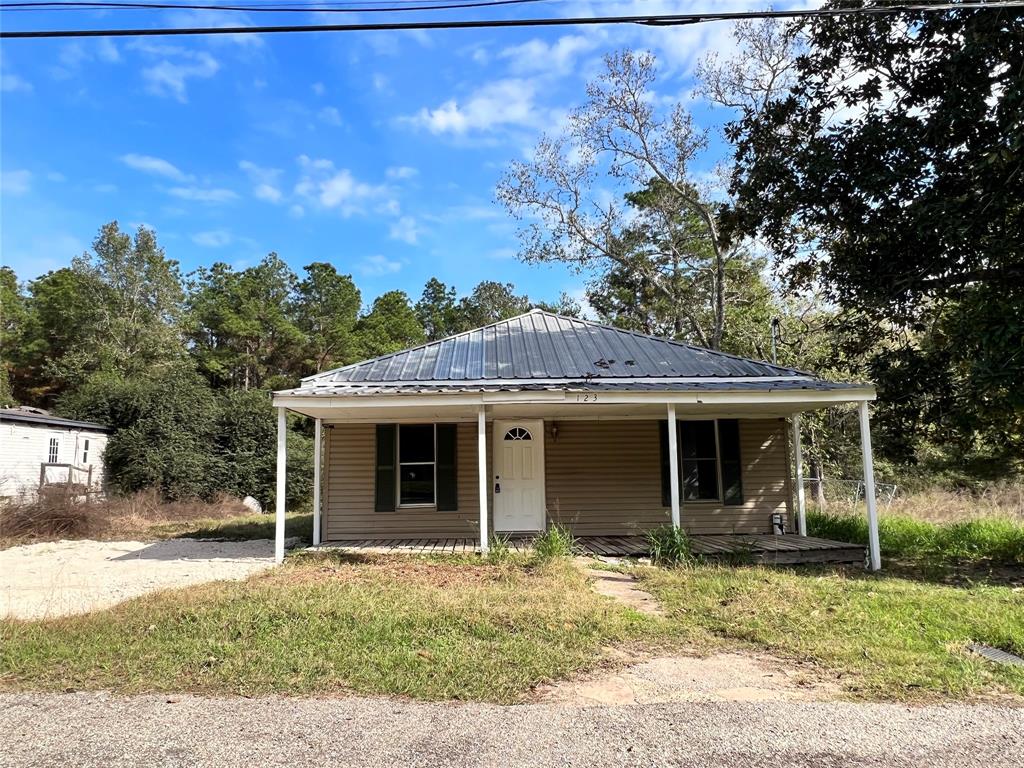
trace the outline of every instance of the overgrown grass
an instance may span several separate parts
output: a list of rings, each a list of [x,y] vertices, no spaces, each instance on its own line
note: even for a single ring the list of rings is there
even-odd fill
[[[683,529],[672,525],[663,525],[649,532],[647,536],[651,559],[655,565],[668,566],[675,566],[690,562],[694,559],[689,538]]]
[[[887,513],[879,515],[879,531],[880,545],[883,556],[916,559],[932,564],[988,561],[995,564],[1024,565],[1024,522],[1016,522],[1008,518],[986,517],[947,523],[933,523],[898,514]],[[809,535],[867,545],[868,535],[866,515],[863,511],[830,513],[809,509],[807,517]]]
[[[607,644],[637,636],[650,620],[593,594],[581,573],[568,562],[556,561],[535,567],[493,566],[460,558],[442,562],[403,557],[360,559],[325,553],[292,557],[283,567],[241,583],[220,583],[148,596],[91,615],[39,622],[0,621],[0,688],[64,689],[110,689],[123,692],[172,691],[255,694],[352,692],[403,695],[424,699],[468,699],[499,702],[515,702],[534,685],[594,664]]]
[[[569,529],[557,524],[552,524],[539,536],[533,541],[532,546],[534,557],[540,561],[547,561],[557,558],[565,558],[574,555],[578,550],[578,542]]]
[[[967,642],[978,641],[1024,655],[1024,593],[1007,587],[975,586],[965,589],[890,577],[827,571],[813,572],[756,567],[733,568],[705,565],[678,569],[648,569],[642,572],[643,584],[663,602],[673,636],[702,648],[727,647],[738,642],[796,659],[814,661],[857,698],[923,699],[944,696],[959,698],[1002,690],[1024,695],[1024,668],[995,665],[963,650]]]
[[[275,535],[275,517],[271,514],[252,514],[224,519],[205,519],[190,521],[184,524],[175,524],[152,527],[148,533],[159,538],[172,538],[223,539],[231,541],[241,541],[257,539],[273,539]],[[286,537],[297,537],[302,545],[312,544],[312,513],[288,513],[286,517]]]

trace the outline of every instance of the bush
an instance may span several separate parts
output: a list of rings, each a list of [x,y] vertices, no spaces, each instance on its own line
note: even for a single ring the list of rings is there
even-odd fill
[[[647,538],[652,564],[664,566],[675,566],[690,562],[694,559],[690,539],[683,529],[672,525],[666,524],[648,532]]]
[[[102,423],[113,428],[104,456],[108,482],[123,495],[153,488],[166,500],[211,499],[218,494],[251,495],[267,508],[273,508],[276,479],[276,417],[269,392],[258,390],[215,393],[206,381],[188,366],[177,365],[129,380],[109,374],[95,374],[61,400],[61,414]],[[308,502],[312,488],[312,439],[294,428],[299,419],[293,416],[288,434],[288,506],[293,507]]]
[[[1009,519],[989,517],[944,524],[930,523],[902,515],[884,514],[879,516],[879,537],[882,554],[889,557],[902,557],[935,562],[967,562],[990,561],[997,564],[1024,565],[1024,525]],[[807,517],[809,535],[868,545],[868,528],[865,513],[827,513],[809,509]]]
[[[578,548],[576,540],[568,529],[558,524],[552,524],[546,531],[535,539],[533,543],[534,556],[539,560],[545,561],[560,557],[568,557],[574,555]]]

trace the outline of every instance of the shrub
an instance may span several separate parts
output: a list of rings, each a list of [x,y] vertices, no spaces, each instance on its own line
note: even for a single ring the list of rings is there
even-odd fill
[[[654,564],[669,567],[691,562],[694,558],[689,537],[682,528],[667,524],[648,532],[647,538],[651,559]]]
[[[533,543],[534,556],[539,560],[545,561],[560,557],[568,557],[573,555],[578,549],[576,540],[568,529],[558,524],[552,524],[544,533],[537,537]]]

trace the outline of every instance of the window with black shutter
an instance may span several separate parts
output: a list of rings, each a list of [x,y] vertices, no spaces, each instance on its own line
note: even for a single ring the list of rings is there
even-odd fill
[[[681,502],[721,502],[725,505],[743,505],[742,478],[738,419],[721,419],[717,420],[678,420],[676,424]],[[661,491],[663,506],[670,506],[669,459],[667,420],[660,423]]]
[[[375,501],[377,511],[393,511],[399,507],[435,507],[440,511],[453,511],[457,509],[457,426],[453,424],[383,424],[377,426],[376,479]]]

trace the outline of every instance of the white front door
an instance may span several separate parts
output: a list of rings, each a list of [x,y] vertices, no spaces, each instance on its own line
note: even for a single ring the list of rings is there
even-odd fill
[[[543,531],[545,523],[544,433],[542,420],[496,420],[493,425],[493,456],[494,528],[496,532]]]

